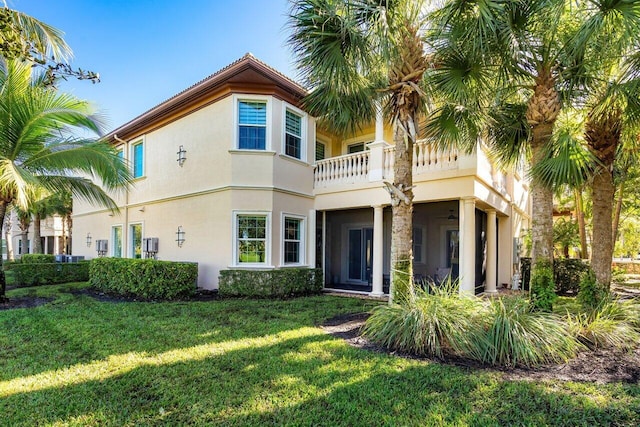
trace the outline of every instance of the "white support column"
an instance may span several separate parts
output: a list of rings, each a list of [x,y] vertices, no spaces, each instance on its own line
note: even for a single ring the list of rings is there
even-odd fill
[[[475,198],[463,198],[460,203],[460,293],[467,293],[473,295],[475,292],[475,264],[476,260],[475,223]]]
[[[489,209],[491,210],[487,210],[487,245],[486,268],[486,276],[485,293],[497,293],[497,235],[496,214],[495,210]]]
[[[378,102],[377,107],[375,127],[375,134],[374,141],[366,145],[369,149],[369,173],[368,177],[370,182],[377,181],[381,181],[384,177],[384,149],[389,145],[384,140],[384,121],[382,109]]]
[[[384,238],[383,217],[383,206],[379,205],[373,207],[374,211],[373,249],[372,284],[372,289],[371,296],[383,296],[383,252],[384,248],[383,243]]]

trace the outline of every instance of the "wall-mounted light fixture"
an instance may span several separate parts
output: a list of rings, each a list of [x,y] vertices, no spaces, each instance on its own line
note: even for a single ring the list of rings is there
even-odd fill
[[[183,166],[184,163],[186,159],[186,151],[182,145],[179,146],[179,150],[177,153],[177,161],[179,165],[179,166]]]
[[[88,232],[86,236],[86,243],[87,247],[91,247],[92,241],[92,237],[90,232]]]
[[[182,247],[183,244],[185,240],[185,233],[183,230],[182,226],[178,226],[176,234],[177,237],[176,240],[178,247]]]

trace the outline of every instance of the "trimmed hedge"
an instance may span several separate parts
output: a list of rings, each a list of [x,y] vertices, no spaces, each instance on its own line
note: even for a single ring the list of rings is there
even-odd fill
[[[589,264],[580,259],[563,258],[554,260],[554,272],[555,292],[560,295],[577,295],[580,288],[580,282],[585,272],[589,270]],[[522,288],[528,291],[530,279],[530,268],[531,258],[521,258],[521,268]]]
[[[73,282],[89,281],[89,262],[85,262],[75,263],[33,263],[29,262],[13,263],[7,266],[8,270],[12,271],[14,279],[14,284],[18,287],[25,287]]]
[[[147,299],[158,299],[169,300],[187,297],[193,294],[197,286],[198,268],[198,263],[161,261],[149,259],[103,258],[97,258],[90,261],[89,272],[89,281],[92,286],[104,292]]]
[[[54,263],[55,261],[55,256],[50,254],[25,254],[19,259],[21,263],[26,264],[33,264]]]
[[[221,270],[219,280],[219,292],[220,296],[266,298],[284,298],[308,295],[320,293],[323,287],[322,269],[296,268],[283,268],[274,270]]]

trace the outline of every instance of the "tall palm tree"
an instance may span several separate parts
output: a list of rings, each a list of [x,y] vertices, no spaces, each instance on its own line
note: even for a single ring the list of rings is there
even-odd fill
[[[10,204],[27,211],[34,202],[59,191],[67,191],[92,203],[103,205],[113,210],[118,210],[109,193],[126,188],[131,181],[130,173],[113,148],[103,142],[74,138],[70,132],[74,129],[83,129],[98,133],[100,126],[88,103],[69,95],[59,93],[53,88],[43,85],[42,77],[32,75],[32,65],[27,62],[6,61],[0,65],[0,218],[4,219]],[[1,270],[2,260],[0,260],[0,299],[5,297],[5,275]]]
[[[345,135],[374,120],[377,105],[383,104],[386,117],[393,122],[395,150],[394,183],[389,185],[392,209],[391,267],[392,271],[390,299],[402,302],[412,294],[412,213],[413,209],[412,174],[413,145],[416,140],[418,127],[417,118],[425,103],[425,93],[419,86],[428,63],[421,38],[423,2],[414,0],[293,0],[289,21],[292,34],[288,40],[296,55],[299,70],[311,92],[303,101],[308,111],[313,115],[320,118],[322,125],[338,134]]]
[[[568,0],[521,0],[488,1],[448,0],[432,14],[433,27],[431,42],[435,50],[436,62],[448,65],[434,70],[443,92],[450,99],[429,121],[432,136],[438,136],[442,123],[476,130],[472,132],[448,132],[457,138],[469,136],[474,140],[480,135],[494,148],[497,155],[507,162],[515,162],[527,152],[533,166],[542,161],[548,152],[555,124],[563,105],[563,93],[571,87],[570,80],[580,69],[579,52],[572,50],[570,42],[574,25],[567,25],[570,14]],[[553,189],[534,177],[532,181],[532,256],[534,265],[540,261],[553,261]],[[480,75],[487,73],[483,80],[466,78],[474,74]],[[482,105],[473,100],[470,94],[476,97],[481,94]],[[470,119],[477,119],[484,124],[470,123]]]
[[[615,159],[623,152],[623,148],[635,144],[640,130],[640,43],[638,39],[640,28],[640,3],[622,0],[590,1],[578,33],[576,49],[585,52],[585,56],[597,59],[589,68],[589,77],[586,81],[588,93],[584,107],[587,117],[584,136],[590,150],[596,159],[592,181],[593,215],[592,224],[593,232],[591,265],[598,283],[608,289],[611,282],[611,265],[613,253],[613,204],[615,189],[613,176]]]

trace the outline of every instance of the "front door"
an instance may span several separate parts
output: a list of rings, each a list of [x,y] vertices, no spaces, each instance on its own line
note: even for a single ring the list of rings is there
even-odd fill
[[[373,240],[373,228],[357,228],[355,229],[349,229],[348,256],[348,279],[351,281],[370,282],[371,277]]]

